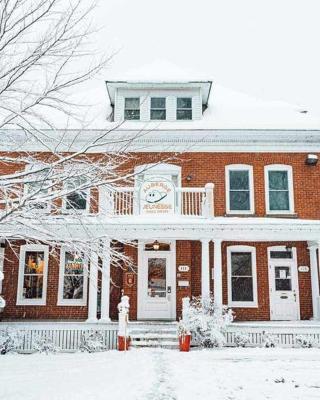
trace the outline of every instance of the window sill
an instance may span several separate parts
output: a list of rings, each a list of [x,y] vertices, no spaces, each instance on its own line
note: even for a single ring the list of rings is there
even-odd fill
[[[16,306],[46,306],[46,302],[45,300],[41,301],[31,301],[33,300],[27,301],[23,300],[19,300],[16,302]]]
[[[254,212],[240,213],[232,212],[228,212],[223,215],[226,217],[257,217],[257,216]]]
[[[58,306],[65,307],[63,306],[72,307],[83,307],[87,306],[87,302],[82,300],[81,302],[75,302],[71,300],[69,301],[71,302],[67,301],[59,301],[57,302],[57,306]]]
[[[294,213],[266,213],[265,216],[267,218],[289,218],[293,219],[298,218],[298,214]]]
[[[259,308],[258,304],[256,303],[251,303],[253,304],[247,303],[232,303],[227,305],[229,306],[227,307],[232,308]]]

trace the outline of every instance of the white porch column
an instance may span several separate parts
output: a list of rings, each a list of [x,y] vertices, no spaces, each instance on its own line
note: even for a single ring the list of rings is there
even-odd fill
[[[101,317],[100,322],[105,323],[110,322],[109,312],[110,296],[110,263],[111,259],[110,254],[110,240],[106,239],[103,244],[102,251],[102,271],[101,294]]]
[[[311,277],[312,295],[313,315],[313,319],[318,320],[320,319],[319,300],[320,295],[319,290],[319,272],[317,256],[317,250],[318,248],[319,258],[319,266],[320,264],[320,243],[316,244],[312,244],[310,247],[309,245],[310,259],[310,267]]]
[[[98,280],[98,250],[96,245],[91,251],[90,260],[89,283],[89,291],[88,312],[88,316],[87,323],[97,323],[97,302]]]
[[[214,301],[215,305],[218,309],[222,309],[223,302],[222,291],[222,259],[221,246],[222,240],[218,239],[215,239],[214,242]]]
[[[202,252],[201,259],[201,292],[202,298],[204,298],[209,297],[210,293],[210,275],[209,254],[209,239],[201,239],[201,248]]]

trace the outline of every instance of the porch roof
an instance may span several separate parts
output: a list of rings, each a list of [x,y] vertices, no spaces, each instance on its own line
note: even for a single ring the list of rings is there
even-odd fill
[[[126,239],[126,240],[160,238],[185,240],[218,239],[230,241],[320,241],[320,220],[311,220],[268,217],[264,218],[252,217],[219,217],[207,218],[176,216],[165,217],[145,216],[111,217],[96,215],[91,215],[81,218],[81,222],[75,217],[68,216],[43,218],[41,223],[27,221],[27,225],[3,224],[0,231],[0,237],[26,237],[30,231],[41,239],[41,232],[47,232],[60,239],[76,238],[81,239],[91,238],[92,240],[105,237],[117,240]]]

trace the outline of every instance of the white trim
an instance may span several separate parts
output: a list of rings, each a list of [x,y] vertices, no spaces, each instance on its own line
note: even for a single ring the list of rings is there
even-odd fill
[[[63,247],[60,250],[60,254],[59,277],[58,295],[57,306],[86,306],[87,302],[88,278],[88,258],[86,257],[83,258],[83,299],[63,299],[64,280],[64,276],[65,258],[66,252],[71,252],[67,248]]]
[[[256,265],[256,248],[252,246],[242,245],[227,246],[227,260],[228,290],[228,307],[247,308],[258,308],[257,278]],[[231,260],[231,252],[244,252],[251,253],[252,267],[252,272],[253,294],[253,301],[232,301],[232,281],[231,279],[232,275]]]
[[[293,178],[293,174],[291,165],[277,164],[271,164],[264,167],[265,190],[265,198],[266,214],[275,214],[279,215],[286,214],[294,214],[294,201]],[[287,171],[288,181],[289,203],[289,210],[270,210],[269,199],[269,171]]]
[[[0,273],[3,273],[4,271],[4,261],[5,249],[4,247],[0,247]],[[0,294],[2,293],[3,283],[2,279],[0,277]],[[0,239],[0,244],[2,244],[1,240]]]
[[[269,294],[270,320],[273,320],[272,315],[273,298],[272,294],[273,282],[273,271],[271,271],[272,267],[271,265],[273,260],[275,262],[280,260],[281,263],[290,263],[292,266],[292,283],[295,284],[296,297],[297,311],[297,319],[300,320],[300,301],[299,284],[299,280],[297,266],[297,251],[296,247],[291,247],[292,255],[292,259],[271,259],[271,251],[286,251],[286,246],[271,246],[267,248],[268,260],[268,272]]]
[[[254,197],[254,187],[253,170],[253,166],[245,164],[233,164],[225,166],[225,177],[226,199],[226,214],[254,214],[255,210]],[[230,171],[248,171],[249,179],[249,194],[250,210],[231,210],[230,207]]]
[[[20,246],[19,272],[18,283],[17,298],[16,305],[46,305],[47,285],[48,266],[49,256],[49,247],[46,245],[30,244]],[[22,297],[23,291],[24,270],[25,266],[25,257],[27,251],[35,251],[44,253],[44,261],[43,280],[43,284],[42,299],[25,299]]]
[[[170,264],[169,269],[171,281],[171,295],[172,293],[170,304],[171,302],[171,309],[170,311],[171,315],[169,319],[176,320],[176,240],[169,240],[158,238],[163,243],[170,244],[170,251],[152,251],[145,250],[145,244],[153,242],[153,240],[139,240],[138,245],[138,269],[137,302],[137,319],[145,319],[143,315],[143,305],[144,297],[141,289],[144,287],[143,276],[141,272],[141,267],[145,261],[146,254],[153,254],[160,255],[169,256]],[[156,317],[153,319],[162,319]]]

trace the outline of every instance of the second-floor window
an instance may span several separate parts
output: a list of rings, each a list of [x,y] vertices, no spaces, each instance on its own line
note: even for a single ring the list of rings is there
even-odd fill
[[[166,98],[162,97],[151,97],[150,119],[153,120],[166,120]]]
[[[253,175],[252,166],[246,165],[230,165],[226,167],[226,191],[227,213],[246,214],[254,213],[254,202],[253,179]]]
[[[181,97],[177,98],[177,114],[176,116],[177,120],[192,120],[192,98],[190,97]]]
[[[267,213],[294,213],[292,169],[290,166],[282,165],[270,165],[265,167],[265,175],[266,197],[266,209]]]
[[[89,196],[90,192],[88,188],[85,188],[86,184],[86,177],[75,177],[68,180],[65,184],[65,188],[68,192],[65,198],[64,203],[64,209],[68,211],[70,210],[79,211],[88,211],[90,206],[89,201]]]
[[[127,120],[140,120],[140,98],[138,97],[134,97],[136,98],[125,98],[125,102],[124,119]]]

